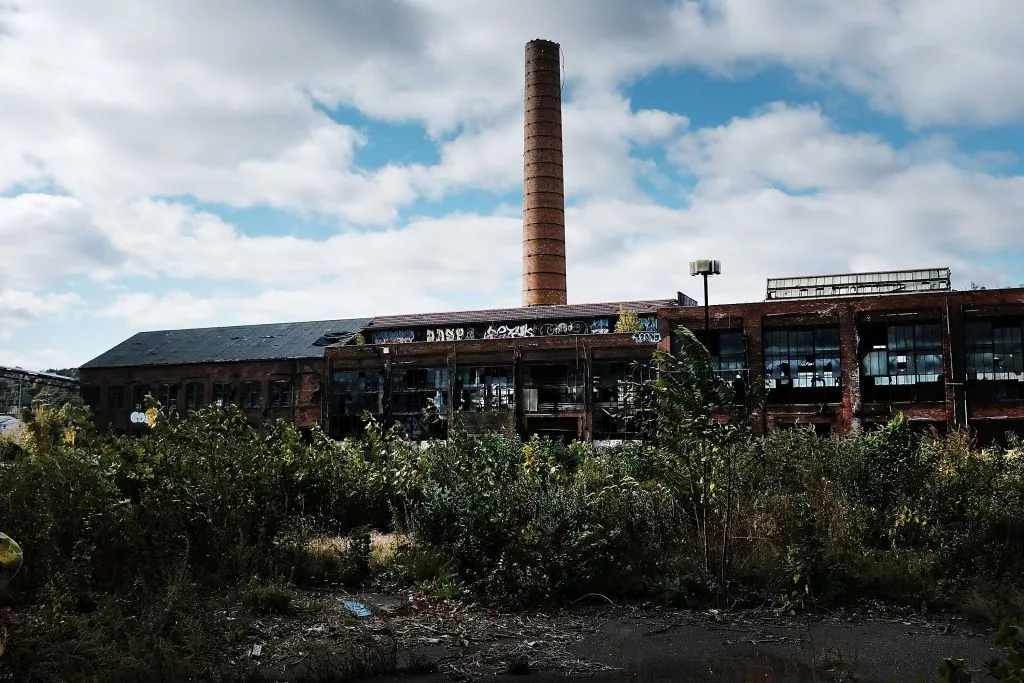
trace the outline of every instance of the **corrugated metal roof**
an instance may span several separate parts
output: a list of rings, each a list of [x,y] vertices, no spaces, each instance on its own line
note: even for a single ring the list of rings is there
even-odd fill
[[[12,432],[23,424],[20,420],[13,416],[7,415],[0,415],[0,434],[4,434],[10,432]]]
[[[677,299],[667,299],[550,306],[536,306],[515,308],[495,309],[384,316],[373,318],[367,329],[391,329],[441,325],[482,324],[494,324],[510,322],[523,322],[541,320],[562,320],[570,318],[585,318],[617,315],[621,307],[642,314],[654,314],[659,308],[678,304]]]
[[[322,357],[324,346],[346,342],[368,324],[369,318],[298,322],[142,332],[137,334],[97,357],[84,364],[82,368],[98,368],[250,361]]]

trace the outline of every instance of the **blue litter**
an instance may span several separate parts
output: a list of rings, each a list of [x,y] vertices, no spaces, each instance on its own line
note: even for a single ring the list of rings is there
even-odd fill
[[[370,617],[371,613],[367,607],[363,604],[358,602],[343,599],[339,598],[345,608],[354,615],[360,618]]]

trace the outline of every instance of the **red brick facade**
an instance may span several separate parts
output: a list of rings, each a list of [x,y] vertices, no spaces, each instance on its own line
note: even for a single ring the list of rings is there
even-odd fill
[[[995,422],[1010,424],[1024,419],[1024,401],[994,402],[976,400],[969,390],[964,362],[964,329],[967,322],[995,317],[1024,315],[1024,289],[948,291],[879,296],[773,301],[710,306],[710,326],[712,330],[742,330],[745,336],[751,377],[765,368],[763,355],[765,330],[821,324],[838,325],[842,368],[841,400],[824,404],[798,403],[787,405],[769,405],[765,412],[763,426],[769,428],[785,423],[800,422],[827,426],[828,431],[841,433],[887,420],[902,411],[909,419],[948,430],[969,425],[980,430],[991,428]],[[941,400],[924,402],[871,402],[862,400],[860,359],[858,353],[860,331],[868,324],[883,324],[887,321],[904,324],[919,321],[939,322],[941,328],[944,395]],[[681,325],[698,331],[704,327],[703,307],[665,308],[659,312],[659,324],[663,337],[661,347],[668,350],[670,332]]]
[[[208,404],[212,399],[215,384],[222,383],[229,393],[227,399],[242,405],[247,418],[255,424],[280,418],[291,422],[301,428],[312,426],[322,420],[322,359],[297,360],[110,368],[81,368],[80,375],[83,395],[93,388],[96,404],[93,408],[97,425],[102,428],[109,426],[122,431],[139,428],[130,422],[130,415],[136,408],[134,387],[148,386],[154,397],[158,397],[161,385],[177,386],[175,408],[187,410],[186,386],[196,383],[202,387],[203,404]],[[247,382],[259,385],[259,408],[245,408],[242,393]],[[287,399],[271,405],[271,382],[288,382]],[[113,394],[117,387],[124,387],[124,404],[119,407]]]

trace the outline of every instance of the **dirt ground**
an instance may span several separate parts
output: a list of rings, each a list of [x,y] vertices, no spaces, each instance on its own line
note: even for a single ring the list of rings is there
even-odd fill
[[[963,658],[975,667],[1001,652],[992,643],[992,632],[947,615],[927,616],[881,607],[784,618],[769,610],[695,611],[668,609],[650,605],[579,604],[555,611],[506,614],[469,604],[383,594],[347,595],[324,593],[313,596],[324,608],[296,618],[268,618],[259,624],[239,660],[266,680],[286,680],[325,674],[339,664],[351,672],[351,662],[366,661],[365,673],[394,670],[373,680],[399,683],[485,680],[698,681],[885,681],[935,680],[943,657]],[[345,610],[342,600],[354,600],[368,607],[371,616],[358,617]]]

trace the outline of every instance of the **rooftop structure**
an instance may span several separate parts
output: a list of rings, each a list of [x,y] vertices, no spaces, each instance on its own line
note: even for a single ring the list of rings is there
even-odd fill
[[[890,294],[950,290],[950,268],[941,268],[838,274],[796,277],[768,278],[766,300],[820,298],[881,294]]]

